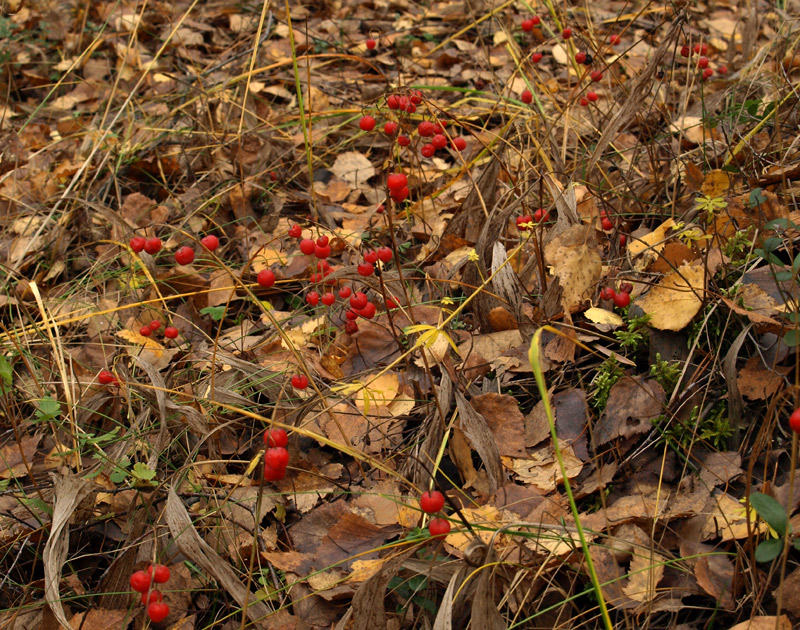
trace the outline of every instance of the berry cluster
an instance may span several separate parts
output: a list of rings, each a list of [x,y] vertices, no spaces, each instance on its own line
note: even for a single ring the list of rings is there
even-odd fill
[[[283,429],[277,428],[266,430],[264,436],[264,443],[266,447],[264,455],[264,476],[265,480],[273,482],[281,479],[285,476],[286,470],[289,460],[289,454],[287,449],[288,439],[287,433]],[[299,377],[293,377],[293,384],[295,379]]]
[[[442,510],[444,506],[445,500],[444,495],[436,489],[432,491],[428,491],[422,494],[419,501],[421,510],[428,514],[433,514]],[[429,532],[432,537],[444,537],[450,532],[451,528],[450,522],[443,518],[433,518],[428,525]]]
[[[413,90],[408,96],[393,94],[387,96],[385,102],[388,109],[399,113],[398,120],[389,120],[383,125],[383,130],[386,135],[395,136],[400,129],[407,132],[396,136],[396,143],[402,147],[408,147],[412,142],[409,134],[413,133],[412,124],[407,115],[415,113],[418,105],[422,102],[422,92]],[[459,136],[453,137],[451,141],[445,131],[446,121],[435,121],[423,120],[417,126],[417,133],[420,138],[429,138],[430,142],[423,142],[419,150],[421,155],[426,158],[432,158],[437,150],[444,149],[449,146],[456,151],[463,151],[467,145],[466,140]],[[369,132],[374,130],[377,123],[374,117],[370,115],[363,115],[359,121],[359,127],[362,131]],[[393,195],[393,199],[399,196],[403,200],[408,196],[400,194]],[[396,189],[402,191],[403,186]],[[390,186],[390,192],[394,190]]]
[[[632,284],[628,282],[622,282],[619,287],[620,291],[616,292],[612,287],[606,287],[600,290],[600,300],[612,300],[615,306],[622,308],[628,307],[631,301],[630,293],[632,292],[633,288]]]
[[[156,564],[148,567],[147,571],[140,570],[133,573],[130,578],[130,586],[135,591],[141,593],[141,603],[147,607],[147,613],[152,622],[158,623],[164,620],[170,613],[169,605],[164,602],[162,593],[152,588],[152,584],[164,584],[170,579],[170,569],[164,565]]]
[[[694,55],[698,55],[697,64],[697,68],[702,71],[701,74],[703,80],[708,80],[713,76],[714,70],[709,67],[710,62],[708,56],[708,45],[705,43],[699,43],[690,48],[690,45],[683,45],[679,53],[684,57],[688,59]],[[724,75],[728,73],[728,69],[726,65],[717,65],[717,74]]]
[[[144,325],[139,329],[139,333],[141,336],[148,337],[154,332],[161,328],[162,324],[159,320],[152,320],[149,325]],[[163,334],[166,339],[173,339],[177,338],[179,331],[173,326],[168,326],[163,329]]]
[[[517,228],[522,232],[532,230],[534,223],[538,224],[538,223],[549,220],[550,216],[549,210],[545,211],[541,207],[534,212],[533,216],[529,215],[522,215],[516,218],[515,220]]]

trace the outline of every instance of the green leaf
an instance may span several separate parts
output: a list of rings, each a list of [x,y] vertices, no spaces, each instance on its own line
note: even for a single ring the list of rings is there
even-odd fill
[[[797,347],[800,343],[800,331],[795,329],[788,331],[785,336],[784,334],[783,340],[784,344],[789,347]]]
[[[790,271],[779,271],[774,273],[774,277],[777,282],[784,282],[791,281],[794,275],[794,273]]]
[[[767,222],[764,226],[764,230],[786,229],[789,227],[789,220],[786,218],[777,218]]]
[[[788,525],[788,519],[785,510],[777,500],[765,494],[759,492],[755,492],[750,495],[749,502],[757,512],[769,525],[773,529],[781,536],[785,536]]]
[[[37,405],[36,416],[39,421],[48,421],[57,418],[61,413],[61,404],[56,400],[49,396],[47,396],[37,401]]]
[[[767,201],[765,194],[764,196],[762,189],[759,187],[752,190],[749,196],[749,203],[750,207],[755,207]]]
[[[13,369],[10,362],[4,355],[0,354],[0,377],[5,385],[11,385],[13,378]]]
[[[151,481],[156,477],[156,472],[148,467],[147,465],[141,462],[137,462],[131,470],[131,474],[135,479],[143,481]]]
[[[760,542],[755,551],[755,558],[757,562],[769,562],[775,559],[782,551],[784,543],[783,539],[771,539]]]
[[[222,320],[226,312],[226,308],[223,304],[222,306],[218,306],[208,307],[201,309],[200,313],[204,315],[210,315],[213,320],[218,321]]]

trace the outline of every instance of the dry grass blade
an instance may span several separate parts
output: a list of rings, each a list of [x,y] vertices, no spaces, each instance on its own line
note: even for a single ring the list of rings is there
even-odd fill
[[[49,537],[44,549],[43,557],[44,563],[45,593],[48,605],[61,626],[69,630],[73,629],[66,618],[59,589],[63,566],[68,556],[69,544],[69,521],[82,501],[92,492],[92,485],[83,478],[72,475],[58,477],[54,477],[54,501],[53,514]]]
[[[453,630],[453,617],[455,606],[455,599],[467,574],[467,566],[461,566],[457,572],[452,576],[440,603],[436,618],[433,625],[433,630]]]
[[[202,539],[193,524],[181,500],[173,488],[170,488],[165,510],[165,518],[171,533],[182,552],[205,571],[216,579],[220,584],[243,609],[246,607],[247,615],[255,626],[267,630],[270,626],[265,620],[270,612],[262,601],[258,601],[252,593],[248,594],[246,589],[227,562]]]
[[[503,483],[503,473],[498,446],[486,421],[472,406],[460,392],[456,391],[455,396],[460,419],[460,424],[462,429],[486,467],[491,492],[495,492]]]

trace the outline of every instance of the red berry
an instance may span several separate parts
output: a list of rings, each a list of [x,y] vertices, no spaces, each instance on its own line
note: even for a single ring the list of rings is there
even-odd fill
[[[630,294],[631,293],[633,289],[633,285],[629,282],[622,282],[620,285],[620,291],[626,293]]]
[[[390,173],[387,178],[387,187],[392,191],[401,189],[407,185],[408,181],[406,175],[402,173]]]
[[[526,89],[521,93],[520,98],[521,101],[526,104],[530,104],[533,100],[533,96],[531,92],[530,91]]]
[[[377,249],[377,256],[382,262],[387,263],[391,261],[393,257],[393,250],[389,247],[385,246]]]
[[[717,69],[717,73],[723,75],[727,74],[728,73],[728,69],[726,65],[720,65]]]
[[[359,124],[360,129],[366,132],[372,131],[374,129],[376,122],[374,118],[369,115],[365,115],[360,119]]]
[[[615,292],[612,288],[608,287],[604,287],[600,292],[600,300],[611,300],[614,298]]]
[[[626,239],[627,240],[625,235],[620,235],[619,239],[619,243],[620,247],[625,247],[626,243]]]
[[[436,149],[443,149],[447,146],[448,142],[447,137],[443,134],[437,134],[433,136],[433,137],[431,142]]]
[[[201,244],[209,251],[214,251],[218,248],[220,243],[218,237],[214,235],[207,235],[201,239]]]
[[[621,292],[619,293],[615,293],[613,300],[616,307],[622,308],[626,307],[630,304],[631,298],[629,293]]]
[[[432,122],[428,121],[421,121],[418,126],[418,132],[420,136],[425,137],[429,137],[433,136],[436,131],[436,127]]]
[[[163,602],[156,602],[148,604],[147,613],[152,622],[158,623],[164,620],[169,614],[170,610],[168,605]]]
[[[570,28],[566,28],[564,29],[563,29],[561,34],[563,39],[566,40],[570,39],[572,35],[572,31]]]
[[[149,592],[143,592],[140,599],[141,603],[146,606],[150,603],[160,602],[163,601],[163,595],[159,591],[153,590]]]
[[[302,230],[301,226],[295,224],[290,227],[288,231],[288,235],[291,237],[296,238],[300,238],[302,235]]]
[[[285,430],[280,428],[273,428],[264,432],[264,444],[270,447],[286,447],[288,443],[288,436]]]
[[[176,262],[180,265],[187,265],[191,264],[194,260],[195,256],[195,252],[191,247],[187,246],[183,246],[175,252],[175,258]]]
[[[367,319],[372,319],[376,312],[376,307],[374,303],[368,302],[363,308],[358,311],[358,314]]]
[[[618,44],[621,42],[621,38],[619,35],[613,34],[609,36],[609,44],[613,46]]]
[[[710,78],[713,74],[713,70],[711,68],[707,68],[703,70],[702,76],[704,80],[706,80]]]
[[[586,98],[582,97],[580,100],[580,106],[584,107],[588,106],[589,102]]]
[[[348,310],[345,314],[346,319],[350,321],[355,321],[358,317],[359,313],[353,310]]]
[[[134,252],[138,253],[144,250],[146,242],[146,238],[139,236],[135,236],[130,239],[129,243],[130,247]]]
[[[462,137],[457,137],[453,139],[453,147],[455,150],[462,151],[466,148],[467,144],[466,140]]]
[[[546,213],[542,208],[535,210],[533,217],[534,221],[538,223],[539,222],[548,220],[549,216],[549,209]]]
[[[790,416],[789,421],[790,428],[796,433],[800,433],[800,409],[796,409]]]
[[[378,259],[378,255],[377,251],[373,250],[369,250],[363,254],[365,262],[372,264],[376,263]]]
[[[321,296],[321,300],[323,304],[327,306],[331,306],[335,301],[335,297],[333,293],[327,292],[329,293],[325,293]]]
[[[296,389],[303,390],[308,387],[308,378],[304,375],[293,375],[291,381],[292,386]]]
[[[538,63],[542,60],[543,56],[543,54],[539,52],[534,52],[531,56],[531,60],[534,64]]]
[[[370,38],[366,40],[366,46],[368,50],[374,50],[376,47],[376,42],[375,40]]]
[[[274,447],[266,449],[264,459],[265,465],[275,469],[284,469],[288,464],[289,458],[289,454],[286,448],[282,447]]]
[[[154,583],[164,583],[168,581],[170,577],[170,570],[166,565],[157,564],[148,568],[148,574],[152,574]]]
[[[381,214],[384,213],[385,209],[385,208],[384,204],[379,204],[375,211],[377,214]]]
[[[428,158],[432,157],[435,153],[435,148],[433,144],[426,144],[421,147],[420,152],[422,156]]]
[[[398,191],[393,191],[391,194],[392,198],[398,203],[400,203],[406,199],[409,195],[409,190],[407,186]]]
[[[398,303],[396,302],[391,298],[386,298],[385,302],[387,310],[391,309],[398,308]]]
[[[535,26],[539,25],[541,21],[540,17],[536,15],[534,15],[531,19],[534,25]]]
[[[161,322],[158,320],[153,320],[149,325],[149,326],[153,331],[158,330],[161,326]]]
[[[595,70],[590,73],[590,76],[593,82],[597,82],[601,81],[603,77],[603,73],[599,70]]]
[[[365,262],[358,265],[357,270],[358,274],[364,277],[368,277],[374,273],[374,265]]]
[[[145,337],[149,337],[152,333],[152,329],[151,329],[148,324],[147,326],[142,326],[139,331],[139,334]]]
[[[392,110],[396,110],[400,107],[399,98],[395,95],[389,95],[386,99],[386,103],[388,108]]]
[[[315,291],[310,291],[306,296],[306,301],[309,305],[313,306],[317,306],[320,298],[319,293]]]
[[[321,235],[323,236],[318,237],[316,241],[316,244],[322,247],[327,246],[329,243],[329,237],[325,235]]]
[[[709,63],[709,61],[707,57],[701,56],[698,60],[697,64],[699,68],[704,69],[708,67]]]
[[[313,240],[309,239],[302,239],[299,244],[299,248],[303,254],[310,255],[314,253],[315,249],[315,244]]]
[[[151,580],[149,574],[144,571],[140,570],[133,573],[130,578],[130,585],[133,590],[142,593],[147,592],[150,587]]]
[[[275,274],[271,269],[265,268],[260,271],[257,275],[257,283],[262,287],[269,287],[273,285],[275,281]]]
[[[422,494],[419,501],[422,511],[429,514],[435,513],[439,511],[443,508],[445,501],[443,494],[437,490],[429,491]]]
[[[350,304],[352,308],[357,309],[361,309],[365,307],[368,302],[367,296],[362,292],[357,292],[350,297]]]
[[[688,45],[683,45],[680,51],[680,54],[684,57],[688,58],[690,56],[691,52],[691,51]]]
[[[450,522],[444,519],[438,518],[430,520],[428,527],[431,537],[444,537],[450,532],[451,528]]]
[[[410,140],[409,136],[401,135],[397,137],[397,143],[401,146],[405,147],[410,145]]]
[[[178,337],[179,332],[176,327],[171,326],[167,326],[164,331],[164,335],[166,338],[173,339]]]
[[[271,468],[265,464],[264,469],[264,480],[272,482],[285,478],[286,469],[277,469]]]
[[[347,321],[345,324],[345,330],[349,335],[355,334],[360,329],[355,321]]]
[[[344,299],[349,298],[352,292],[351,288],[347,286],[344,286],[339,289],[338,293],[340,298]]]
[[[534,23],[532,19],[527,19],[522,21],[521,25],[521,29],[526,32],[528,32],[532,31],[534,27]]]
[[[324,259],[331,255],[331,246],[327,245],[322,246],[317,243],[314,247],[314,255],[320,259]]]
[[[116,377],[109,370],[103,370],[98,373],[97,379],[100,384],[104,385],[108,385],[116,382]]]
[[[581,52],[576,53],[575,57],[575,61],[579,64],[583,64],[586,60],[586,53],[581,51]]]
[[[699,54],[706,55],[708,51],[708,45],[706,44],[696,44],[694,47],[694,52],[695,54]]]
[[[611,220],[607,218],[603,218],[601,221],[601,227],[602,229],[607,231],[613,229],[613,224]]]
[[[587,92],[586,97],[590,102],[595,102],[599,99],[599,95],[595,92],[594,91],[591,91]]]
[[[144,247],[144,249],[148,254],[153,255],[159,252],[162,246],[161,238],[154,237],[146,240]]]
[[[393,121],[389,121],[384,124],[384,132],[388,135],[394,135],[398,128],[397,123]]]
[[[529,215],[523,215],[516,218],[515,220],[517,227],[520,231],[528,231],[530,228],[529,224],[533,223],[533,218]]]
[[[411,103],[419,105],[422,101],[422,94],[421,90],[416,90],[411,93],[410,98]]]

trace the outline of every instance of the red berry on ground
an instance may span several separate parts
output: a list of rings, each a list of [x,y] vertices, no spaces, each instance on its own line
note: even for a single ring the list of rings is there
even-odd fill
[[[282,447],[273,447],[268,449],[265,451],[264,460],[266,465],[272,468],[279,469],[286,468],[289,460],[289,454],[286,448]]]
[[[164,620],[169,614],[170,610],[168,605],[163,602],[155,602],[149,604],[147,608],[147,613],[151,621],[155,623],[158,623]]]
[[[410,140],[409,136],[401,135],[397,137],[397,143],[401,146],[405,147],[410,145]]]
[[[145,325],[147,326],[142,326],[139,331],[140,336],[148,337],[152,334],[152,330],[149,325]]]
[[[142,593],[147,592],[150,587],[151,579],[149,574],[144,571],[140,570],[133,573],[130,578],[130,585],[133,590]]]
[[[522,21],[521,25],[521,29],[526,32],[528,32],[532,31],[534,27],[534,23],[532,19],[527,19]]]
[[[387,187],[391,190],[399,190],[406,186],[408,182],[406,174],[401,173],[390,173],[387,178]]]
[[[435,134],[432,139],[431,142],[436,149],[443,149],[447,146],[448,142],[447,137],[443,134]]]
[[[288,443],[288,436],[285,430],[280,428],[273,428],[264,432],[264,443],[269,447],[286,447]]]
[[[394,135],[398,128],[397,122],[391,121],[387,121],[384,125],[384,133],[388,135]]]
[[[359,122],[359,126],[362,131],[368,132],[373,130],[375,126],[376,122],[374,118],[370,115],[366,115],[361,118]]]
[[[576,53],[575,57],[575,61],[579,64],[583,64],[586,60],[586,53],[581,51],[581,52]]]
[[[526,104],[530,104],[533,100],[533,96],[531,92],[530,91],[526,89],[521,93],[520,98],[521,101]]]
[[[207,251],[215,251],[219,246],[220,242],[218,237],[214,235],[207,235],[201,239],[201,243]]]
[[[630,304],[631,300],[630,293],[621,292],[619,293],[615,293],[613,300],[616,307],[622,308],[626,307]]]
[[[153,590],[149,592],[142,592],[140,599],[141,603],[145,606],[151,603],[159,602],[163,601],[163,595],[159,591]]]
[[[319,293],[315,291],[310,291],[306,296],[306,301],[309,305],[313,306],[317,306],[320,298]]]
[[[428,491],[422,494],[419,501],[422,511],[429,514],[435,513],[439,511],[443,508],[445,501],[444,495],[439,490],[434,490],[432,491]]]
[[[586,95],[587,100],[591,102],[595,102],[599,99],[599,95],[596,92],[592,91],[588,91]]]
[[[315,248],[315,244],[313,240],[309,239],[302,239],[299,244],[299,248],[303,254],[310,255],[314,253]]]
[[[435,153],[435,149],[434,145],[429,143],[422,146],[420,152],[422,156],[428,158],[432,157]]]
[[[344,286],[339,289],[338,293],[340,298],[344,299],[349,298],[352,293],[352,292],[351,288],[347,286]]]
[[[463,151],[467,146],[466,140],[462,137],[454,138],[452,143],[455,150],[459,151]]]
[[[602,229],[607,231],[613,229],[613,222],[609,219],[606,217],[601,220],[601,227]]]
[[[612,288],[608,287],[604,287],[600,292],[600,300],[611,300],[614,298],[615,292]]]
[[[161,564],[157,564],[148,568],[148,573],[152,574],[154,583],[165,583],[169,580],[170,576],[170,569],[166,566]]]
[[[301,226],[295,224],[290,227],[288,231],[289,236],[294,238],[298,238],[302,236],[302,230]]]
[[[164,331],[164,335],[166,338],[173,339],[178,337],[179,333],[178,329],[172,326],[167,326]]]
[[[195,256],[195,252],[191,247],[187,246],[183,246],[175,252],[175,258],[176,262],[180,265],[187,265],[191,264],[194,260]]]
[[[355,334],[360,329],[355,321],[347,321],[345,324],[345,330],[349,335]]]
[[[294,375],[291,380],[292,386],[296,389],[302,390],[308,388],[308,378],[304,375]]]
[[[375,40],[370,38],[366,40],[366,46],[368,50],[373,50],[375,49],[377,44]]]
[[[135,236],[130,239],[129,243],[130,247],[134,252],[138,253],[144,250],[146,242],[146,238],[139,236]]]
[[[116,377],[109,370],[103,370],[98,373],[97,379],[100,384],[104,385],[108,385],[116,382]]]
[[[534,64],[538,63],[542,60],[543,56],[543,54],[539,52],[533,52],[531,56],[531,60]]]
[[[389,247],[385,246],[378,249],[377,252],[378,259],[385,263],[387,263],[391,261],[393,257],[393,250]]]
[[[275,281],[275,274],[271,269],[265,268],[260,271],[257,275],[257,283],[262,287],[269,287],[273,285]]]
[[[613,46],[618,44],[621,42],[621,38],[619,35],[613,34],[609,36],[609,44]]]
[[[570,39],[572,35],[572,31],[570,28],[566,28],[564,29],[563,29],[561,34],[563,39],[566,40]]]
[[[153,255],[159,252],[162,246],[161,238],[154,237],[146,240],[145,244],[144,249],[148,254]]]
[[[374,265],[365,262],[358,265],[357,270],[358,274],[364,277],[368,277],[374,273]]]
[[[800,409],[796,409],[790,416],[789,421],[790,428],[796,433],[800,433]]]
[[[161,326],[161,322],[158,320],[152,320],[149,325],[150,329],[154,331],[159,329]]]
[[[708,58],[703,56],[699,58],[697,63],[698,67],[699,68],[704,69],[708,67],[709,63],[709,62]]]
[[[450,522],[444,519],[438,518],[430,520],[428,527],[431,537],[444,537],[450,532],[451,528]]]
[[[601,81],[603,77],[603,73],[599,70],[595,70],[590,73],[590,78],[591,78],[593,82],[597,82]]]

